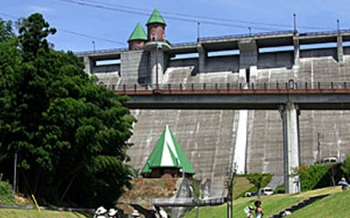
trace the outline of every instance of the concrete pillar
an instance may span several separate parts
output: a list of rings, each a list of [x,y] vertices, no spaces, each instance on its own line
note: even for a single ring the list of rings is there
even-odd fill
[[[294,52],[294,67],[295,65],[298,69],[300,62],[300,48],[299,37],[300,36],[297,35],[293,36]]]
[[[238,46],[240,50],[240,57],[239,55],[240,61],[240,68],[244,68],[247,69],[251,66],[257,66],[258,62],[258,48],[255,40],[253,39],[244,39],[246,40],[241,40],[238,42]]]
[[[338,63],[343,64],[343,42],[341,34],[339,32],[337,39],[337,55]]]
[[[145,44],[145,49],[150,52],[149,66],[151,66],[147,69],[151,69],[150,83],[154,89],[155,87],[156,89],[156,85],[158,82],[158,85],[162,84],[163,77],[166,67],[168,55],[167,56],[166,51],[170,50],[170,45],[164,42],[149,42]]]
[[[208,56],[207,52],[202,45],[203,44],[198,43],[197,46],[198,56],[199,54],[198,63],[198,72],[201,73],[206,71],[205,68],[206,64],[206,60]]]
[[[239,69],[239,81],[237,82],[244,84],[245,84],[247,80],[246,75],[246,69]]]
[[[160,84],[161,84],[163,76],[164,68],[164,53],[162,49],[161,48],[157,48],[152,50],[151,49],[150,56],[151,76],[151,81],[152,87],[156,85],[157,83]]]
[[[283,124],[283,147],[284,169],[284,179],[285,189],[286,193],[299,193],[301,189],[299,177],[291,177],[292,169],[299,167],[300,163],[299,135],[299,120],[298,115],[299,117],[297,105],[293,103],[289,103],[280,106],[279,111],[280,111]]]
[[[93,68],[95,65],[95,61],[91,58],[88,56],[84,56],[83,60],[84,62],[85,68],[85,72],[90,75],[91,74],[93,73]]]

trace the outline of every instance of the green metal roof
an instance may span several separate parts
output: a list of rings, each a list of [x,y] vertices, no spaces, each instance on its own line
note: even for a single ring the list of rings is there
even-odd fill
[[[137,25],[130,36],[128,40],[128,42],[134,40],[142,40],[147,41],[147,36],[145,32],[140,23],[137,24]]]
[[[166,25],[166,24],[163,18],[160,14],[158,10],[156,9],[154,9],[154,10],[147,22],[146,25],[151,24],[157,23],[161,24]]]
[[[151,173],[151,168],[162,167],[168,167],[183,168],[185,173],[191,174],[195,174],[195,171],[187,158],[184,153],[182,149],[176,140],[173,134],[167,125],[164,130],[152,152],[148,159],[148,160],[141,172],[143,174],[147,173]]]

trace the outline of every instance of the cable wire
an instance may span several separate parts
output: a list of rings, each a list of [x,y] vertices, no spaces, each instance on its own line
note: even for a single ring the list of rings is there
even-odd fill
[[[86,34],[80,33],[65,29],[61,28],[54,27],[59,31],[65,32],[67,33],[78,36],[87,38],[96,39],[107,42],[123,45],[125,45],[125,43],[118,41],[108,39],[96,36],[94,36]],[[13,19],[17,19],[19,18],[12,15],[6,13],[0,12],[0,16],[1,15],[12,18]]]
[[[163,17],[167,18],[180,21],[198,23],[198,22],[206,24],[222,26],[228,26],[247,29],[248,27],[244,25],[232,24],[233,23],[237,23],[250,24],[254,29],[269,30],[276,30],[275,28],[271,29],[272,28],[265,28],[260,26],[264,26],[281,27],[293,28],[292,25],[281,24],[271,23],[257,22],[241,20],[237,20],[221,18],[211,17],[206,16],[190,15],[181,13],[177,13],[162,11],[163,14],[169,14]],[[58,1],[65,2],[74,4],[78,4],[84,6],[92,7],[114,11],[119,11],[119,12],[135,14],[146,16],[149,16],[149,13],[144,12],[145,9],[123,5],[118,5],[107,3],[102,3],[90,0],[84,0],[86,1],[78,0],[55,0]],[[308,26],[298,26],[298,28],[313,29],[325,30],[329,30],[329,28],[322,27]],[[193,20],[188,18],[190,17],[194,18]],[[230,22],[228,23],[222,23],[224,22]]]

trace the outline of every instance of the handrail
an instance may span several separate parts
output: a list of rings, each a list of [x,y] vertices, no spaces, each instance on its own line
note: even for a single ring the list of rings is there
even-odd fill
[[[289,91],[308,90],[312,90],[320,92],[323,90],[335,90],[342,91],[347,90],[347,92],[350,92],[350,88],[347,82],[301,82],[303,81],[296,82],[290,80],[287,82],[283,82],[281,81],[273,83],[195,83],[163,84],[158,84],[158,86],[155,84],[122,84],[117,86],[113,85],[109,85],[116,93],[127,92],[142,92],[149,91],[147,92],[164,91],[168,92],[177,91],[181,91],[189,93],[191,92],[206,91],[252,91],[262,90],[267,92],[270,91]]]
[[[94,50],[86,51],[78,52],[74,52],[75,55],[81,55],[96,54],[108,53],[117,52],[126,51],[129,49],[127,48],[117,48],[113,49],[106,49]]]
[[[198,39],[201,41],[213,40],[228,39],[240,38],[251,37],[270,36],[275,35],[293,34],[295,32],[293,31],[286,30],[284,31],[266,32],[257,33],[245,34],[226,35],[222,36],[214,37],[202,37]]]
[[[202,41],[216,40],[229,39],[236,39],[250,37],[270,36],[277,35],[294,34],[294,31],[290,30],[280,30],[282,31],[266,32],[256,33],[246,34],[242,34],[226,35],[222,36],[204,37],[200,37],[197,42],[188,42],[178,43],[172,44],[172,47],[176,48],[188,46],[194,46]],[[128,48],[117,48],[115,49],[107,49],[91,51],[74,52],[75,55],[81,55],[98,54],[116,52],[128,51]],[[342,30],[326,31],[316,32],[312,32],[298,33],[299,36],[314,36],[328,34],[328,35],[341,33],[350,33],[350,29],[346,29]]]

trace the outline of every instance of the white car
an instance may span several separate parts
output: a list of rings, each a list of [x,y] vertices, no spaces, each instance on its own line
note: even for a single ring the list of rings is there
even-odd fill
[[[273,193],[273,192],[272,188],[268,187],[265,187],[261,189],[261,194],[264,195],[272,195]]]
[[[251,197],[256,196],[259,194],[256,192],[246,192],[245,195],[245,197]]]

